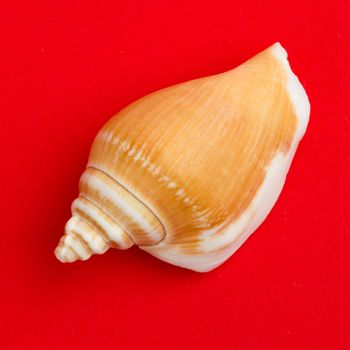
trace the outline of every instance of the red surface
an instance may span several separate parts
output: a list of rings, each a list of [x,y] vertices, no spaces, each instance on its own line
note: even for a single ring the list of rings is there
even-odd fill
[[[1,224],[0,285],[0,349],[314,349],[350,349],[350,222],[349,218],[350,156],[349,70],[350,54],[350,1],[187,1],[8,1],[1,0],[0,8]],[[288,50],[291,63],[309,94],[312,110],[309,127],[297,153],[281,197],[265,223],[229,261],[211,273],[199,274],[165,264],[137,249],[122,252],[114,250],[83,263],[63,265],[52,254],[70,214],[70,204],[77,194],[79,177],[85,166],[92,139],[106,120],[126,104],[154,90],[186,80],[230,69],[277,40]]]

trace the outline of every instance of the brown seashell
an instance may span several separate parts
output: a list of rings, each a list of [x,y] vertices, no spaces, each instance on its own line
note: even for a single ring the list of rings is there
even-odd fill
[[[67,223],[64,235],[55,251],[57,258],[63,262],[71,262],[78,259],[85,260],[93,254],[103,254],[110,246],[125,250],[134,244],[160,259],[179,266],[202,272],[212,270],[231,256],[268,215],[280,193],[297,146],[307,127],[310,109],[307,96],[301,84],[290,68],[285,50],[277,43],[229,72],[190,81],[155,92],[133,103],[121,111],[100,130],[93,144],[86,170],[80,179],[80,195],[72,204],[72,217]]]

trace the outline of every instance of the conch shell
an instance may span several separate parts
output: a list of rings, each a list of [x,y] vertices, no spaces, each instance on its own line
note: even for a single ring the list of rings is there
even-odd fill
[[[127,249],[134,244],[158,258],[172,264],[200,272],[211,271],[231,256],[263,221],[271,210],[281,191],[296,148],[307,127],[310,107],[306,93],[289,66],[286,52],[280,44],[276,43],[238,67],[225,73],[190,81],[155,92],[133,103],[121,111],[100,130],[94,141],[86,169],[81,178],[79,197],[72,203],[72,216],[66,224],[65,233],[55,251],[57,258],[64,263],[87,259],[93,254],[102,254],[109,248]]]

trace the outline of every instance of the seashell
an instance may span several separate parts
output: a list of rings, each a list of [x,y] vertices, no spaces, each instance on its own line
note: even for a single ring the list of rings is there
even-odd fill
[[[95,138],[86,169],[81,178],[79,197],[72,203],[72,216],[66,224],[65,233],[55,251],[57,258],[64,263],[87,259],[94,254],[102,254],[109,248],[127,249],[134,244],[156,257],[169,263],[200,272],[212,270],[228,259],[263,221],[271,210],[281,191],[294,154],[308,124],[310,105],[305,91],[289,65],[286,52],[280,44],[276,43],[238,67],[225,73],[194,80],[155,92],[129,105],[106,123]]]

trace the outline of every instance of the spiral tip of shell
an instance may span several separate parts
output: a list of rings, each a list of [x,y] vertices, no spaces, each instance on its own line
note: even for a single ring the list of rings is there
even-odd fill
[[[108,242],[90,226],[86,223],[74,215],[66,224],[65,233],[62,237],[55,251],[55,254],[58,260],[62,262],[73,262],[77,260],[87,260],[92,254],[103,254],[110,246]]]
[[[65,240],[70,241],[68,240],[73,241],[70,243],[73,243],[74,239],[73,237],[68,235],[64,235],[61,239],[61,240],[59,244],[56,248],[54,252],[55,255],[58,260],[63,263],[73,262],[77,260],[84,260],[88,259],[91,255],[85,251],[84,252],[83,256],[78,255],[78,254],[70,245],[66,244]]]

